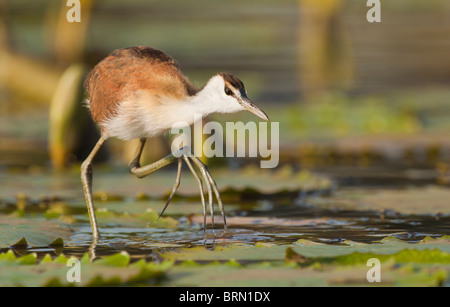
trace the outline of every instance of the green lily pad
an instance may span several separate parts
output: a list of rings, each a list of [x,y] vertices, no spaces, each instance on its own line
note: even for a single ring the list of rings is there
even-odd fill
[[[448,188],[436,186],[427,186],[425,187],[417,187],[406,189],[372,190],[370,194],[363,190],[359,191],[356,188],[349,191],[338,191],[335,196],[328,199],[312,199],[311,203],[321,207],[338,206],[342,208],[353,210],[374,210],[382,212],[388,210],[404,214],[419,215],[427,215],[450,214],[450,202],[446,201],[450,198],[450,191]]]
[[[333,245],[320,243],[302,239],[292,244],[259,244],[253,245],[236,243],[216,247],[213,251],[204,247],[180,248],[162,253],[163,258],[182,263],[175,266],[169,273],[169,285],[182,286],[305,286],[353,285],[366,286],[370,285],[393,286],[440,286],[450,277],[450,243],[447,237],[437,239],[429,239],[419,243],[409,243],[399,240],[387,239],[375,244],[362,244],[355,242],[351,244]],[[382,282],[372,284],[367,281],[366,276],[369,269],[366,262],[371,258],[377,258],[381,261]],[[230,261],[238,265],[234,266],[227,265]]]
[[[56,238],[56,239],[52,241],[52,242],[48,244],[48,246],[53,247],[60,247],[64,245],[64,242],[62,238]]]
[[[287,287],[310,286],[422,286],[440,286],[448,279],[449,273],[444,267],[428,267],[392,266],[392,263],[381,264],[381,283],[371,283],[367,281],[366,276],[369,268],[365,265],[341,266],[337,265],[331,266],[321,266],[295,267],[291,265],[279,265],[253,264],[237,267],[230,266],[226,264],[217,264],[193,266],[176,266],[169,271],[167,285],[174,286],[227,287],[276,287],[280,286]]]
[[[122,226],[148,227],[161,228],[174,228],[178,225],[178,221],[171,217],[162,217],[158,219],[159,215],[157,212],[150,208],[147,208],[144,212],[140,213],[131,214],[127,212],[121,213],[117,213],[112,211],[107,208],[98,208],[96,211],[96,215],[98,220],[100,224],[111,223]]]
[[[127,267],[130,261],[130,257],[128,253],[125,252],[121,252],[114,255],[109,256],[99,260],[95,263],[108,266],[119,267]]]
[[[70,230],[54,220],[46,220],[38,218],[9,218],[4,216],[0,216],[0,247],[8,247],[14,245],[15,247],[38,246],[47,246],[52,243],[61,243],[61,241],[55,241],[58,237],[62,240],[68,240],[72,234]]]
[[[289,262],[293,262],[303,264],[310,264],[314,262],[329,263],[350,265],[354,265],[360,263],[367,263],[367,259],[376,258],[381,261],[387,262],[392,261],[396,263],[415,263],[450,264],[450,253],[436,249],[426,249],[422,250],[414,249],[405,249],[393,254],[384,254],[370,253],[354,252],[350,254],[334,257],[320,257],[308,258],[296,252],[289,246],[286,250],[285,259]]]
[[[44,257],[38,265],[36,255],[33,253],[20,257],[16,258],[11,250],[0,255],[0,268],[2,273],[2,277],[0,281],[0,286],[97,286],[120,285],[155,284],[170,270],[173,264],[172,262],[162,262],[161,264],[147,263],[143,260],[138,263],[129,265],[130,256],[124,252],[105,257],[100,260],[92,262],[86,261],[84,255],[79,263],[80,273],[80,282],[68,281],[67,276],[69,270],[74,268],[67,263],[70,258],[61,255],[52,260],[49,256]]]
[[[11,245],[11,247],[16,248],[27,248],[29,245],[27,241],[23,236],[21,239],[20,239],[15,243]]]
[[[295,243],[291,244],[268,245],[255,247],[254,245],[238,243],[217,246],[213,251],[203,246],[199,246],[190,248],[178,248],[174,250],[161,253],[162,257],[169,260],[184,261],[188,260],[195,261],[224,261],[233,259],[239,261],[277,261],[284,262],[287,248],[292,249],[292,252],[307,258],[319,258],[323,259],[331,257],[334,258],[349,255],[355,253],[362,253],[382,255],[392,255],[404,250],[415,250],[419,251],[428,250],[437,250],[443,253],[450,253],[450,240],[443,238],[427,240],[424,242],[414,243],[410,243],[396,239],[381,240],[379,244],[365,244],[359,243],[335,245],[319,243],[303,239]]]

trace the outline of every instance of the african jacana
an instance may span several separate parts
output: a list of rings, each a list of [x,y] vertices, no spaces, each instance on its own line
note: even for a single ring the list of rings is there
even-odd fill
[[[130,173],[141,178],[173,162],[178,161],[177,177],[166,207],[179,185],[183,159],[198,182],[203,208],[204,217],[206,222],[206,207],[203,192],[202,181],[195,171],[191,161],[198,167],[207,186],[211,214],[213,219],[212,201],[212,192],[216,195],[217,202],[224,220],[224,226],[226,230],[226,221],[222,203],[217,187],[207,168],[191,151],[189,147],[185,146],[152,164],[141,166],[139,160],[147,138],[159,135],[180,122],[193,123],[195,114],[199,114],[203,117],[215,112],[222,113],[229,113],[247,110],[268,121],[267,115],[248,98],[244,85],[239,79],[228,73],[219,73],[210,78],[204,87],[198,89],[191,84],[176,61],[162,51],[149,47],[135,46],[114,51],[94,67],[85,80],[85,86],[89,94],[88,105],[93,119],[101,129],[101,136],[90,154],[81,166],[81,177],[94,239],[100,237],[94,210],[92,192],[92,160],[106,140],[111,137],[127,140],[139,138],[140,142],[135,157],[129,164]]]

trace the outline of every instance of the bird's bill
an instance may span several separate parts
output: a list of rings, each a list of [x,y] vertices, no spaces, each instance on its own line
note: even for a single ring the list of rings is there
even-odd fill
[[[241,97],[240,100],[241,105],[247,110],[252,113],[264,120],[269,122],[270,121],[268,117],[264,111],[253,103],[248,97]]]

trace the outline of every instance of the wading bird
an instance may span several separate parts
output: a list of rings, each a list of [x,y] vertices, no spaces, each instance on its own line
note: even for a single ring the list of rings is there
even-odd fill
[[[92,193],[92,162],[100,148],[108,138],[113,137],[123,140],[139,138],[140,142],[134,158],[129,165],[130,173],[138,177],[142,178],[178,160],[178,169],[174,186],[164,209],[166,208],[179,185],[183,159],[199,185],[204,217],[204,227],[206,227],[206,207],[203,192],[203,184],[194,167],[198,167],[208,191],[209,209],[213,220],[213,211],[212,206],[214,193],[226,227],[226,221],[222,203],[218,189],[206,166],[192,153],[190,148],[186,146],[149,165],[140,166],[140,158],[147,138],[159,135],[181,123],[193,124],[194,115],[206,116],[212,113],[230,113],[247,110],[268,121],[267,115],[248,98],[244,85],[239,79],[228,73],[219,73],[210,78],[204,87],[198,89],[191,84],[176,61],[162,51],[149,47],[135,46],[114,51],[94,67],[85,80],[85,84],[88,94],[87,104],[93,119],[100,128],[101,136],[93,149],[81,166],[81,177],[94,239],[100,237],[94,209]]]

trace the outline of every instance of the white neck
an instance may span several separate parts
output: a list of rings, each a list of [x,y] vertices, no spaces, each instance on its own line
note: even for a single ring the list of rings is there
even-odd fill
[[[189,98],[188,103],[193,108],[194,112],[201,114],[203,117],[208,115],[212,113],[232,113],[243,110],[237,101],[233,98],[229,96],[225,95],[224,90],[225,85],[222,77],[216,75],[212,77],[202,89],[197,93]]]
[[[215,93],[205,86],[202,90],[197,93],[189,98],[188,103],[192,110],[196,113],[202,114],[202,116],[206,116],[210,114],[218,111],[215,103],[217,100]]]

